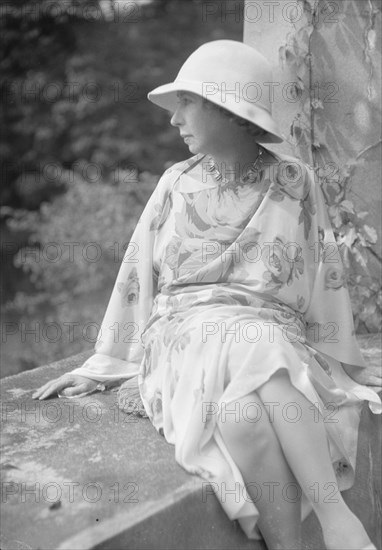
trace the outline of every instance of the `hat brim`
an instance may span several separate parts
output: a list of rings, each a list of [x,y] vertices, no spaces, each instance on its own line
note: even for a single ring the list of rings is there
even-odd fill
[[[152,103],[173,113],[176,109],[177,103],[177,92],[184,91],[194,93],[246,120],[255,124],[266,131],[266,135],[259,138],[259,143],[280,143],[284,141],[276,123],[268,111],[254,103],[246,101],[237,102],[234,97],[226,93],[224,104],[221,102],[219,94],[208,94],[208,97],[201,89],[201,85],[199,82],[187,81],[178,81],[166,84],[158,87],[148,93],[148,98]]]

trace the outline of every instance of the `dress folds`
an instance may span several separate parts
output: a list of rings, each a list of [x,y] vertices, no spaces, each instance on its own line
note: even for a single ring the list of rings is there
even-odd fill
[[[340,255],[327,214],[324,197],[311,168],[292,157],[277,154],[277,161],[264,165],[258,182],[232,186],[216,182],[207,168],[207,158],[200,154],[169,168],[160,179],[140,218],[124,257],[100,330],[94,354],[75,373],[101,381],[139,376],[139,388],[146,411],[155,428],[174,446],[176,459],[188,472],[202,476],[218,494],[222,487],[237,488],[240,498],[219,498],[230,519],[238,519],[248,538],[260,538],[257,527],[258,511],[255,503],[246,497],[244,482],[217,429],[217,423],[226,414],[245,414],[235,409],[237,400],[260,387],[279,369],[287,369],[292,384],[312,402],[312,414],[323,414],[333,466],[341,491],[353,485],[360,414],[364,400],[374,413],[381,413],[381,400],[375,391],[352,380],[342,368],[342,363],[366,367],[355,337],[350,301]],[[311,510],[307,498],[302,495],[302,518]],[[247,408],[248,421],[255,423],[258,410]],[[300,412],[291,406],[288,412],[291,421],[296,421]],[[266,459],[260,447],[258,461]]]

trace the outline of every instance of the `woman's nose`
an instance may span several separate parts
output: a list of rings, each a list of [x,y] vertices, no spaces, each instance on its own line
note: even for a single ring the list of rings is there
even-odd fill
[[[178,106],[172,116],[170,120],[170,124],[174,126],[181,126],[181,125],[183,122],[183,118],[180,111],[181,111],[180,106]]]

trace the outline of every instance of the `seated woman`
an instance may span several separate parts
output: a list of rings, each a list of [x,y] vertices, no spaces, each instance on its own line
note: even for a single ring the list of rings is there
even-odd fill
[[[268,61],[253,48],[232,40],[219,40],[202,45],[186,60],[174,82],[159,87],[149,94],[149,100],[172,112],[171,124],[177,128],[193,156],[165,171],[141,216],[123,260],[99,334],[95,354],[78,369],[38,389],[34,397],[44,399],[59,392],[71,396],[94,390],[99,383],[137,376],[144,410],[157,430],[174,446],[176,459],[182,467],[210,482],[230,519],[237,519],[249,538],[264,538],[269,549],[301,549],[301,521],[313,509],[320,521],[327,550],[375,549],[360,521],[347,506],[339,492],[353,485],[360,413],[365,400],[374,413],[380,412],[381,375],[367,370],[355,338],[351,307],[340,257],[321,192],[312,170],[297,159],[271,152],[262,144],[282,142],[266,91],[273,79]],[[224,493],[238,487],[241,498]]]

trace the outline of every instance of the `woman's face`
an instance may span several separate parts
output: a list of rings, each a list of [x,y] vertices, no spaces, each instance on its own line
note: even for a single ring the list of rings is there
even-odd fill
[[[203,98],[190,92],[177,92],[178,100],[177,107],[170,121],[172,125],[179,128],[180,134],[188,146],[191,153],[196,154],[201,153],[213,155],[215,151],[218,151],[226,148],[228,143],[232,141],[232,125],[226,117],[216,109],[212,108],[204,103]]]

